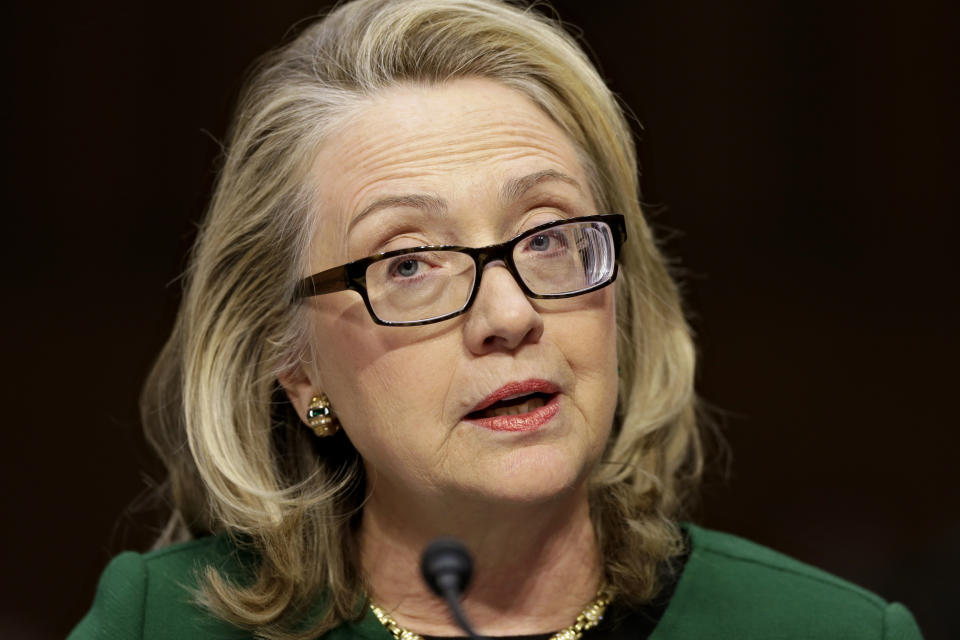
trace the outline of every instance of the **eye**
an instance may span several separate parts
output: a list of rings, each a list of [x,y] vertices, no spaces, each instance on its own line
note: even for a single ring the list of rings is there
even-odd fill
[[[538,252],[542,253],[547,252],[551,252],[564,251],[568,245],[568,241],[562,229],[550,229],[527,238],[522,245],[524,251]]]
[[[420,269],[421,261],[413,259],[404,259],[397,262],[394,267],[393,271],[398,275],[405,278],[411,277],[417,274]]]
[[[545,251],[549,249],[551,238],[545,234],[540,234],[531,238],[528,244],[529,248],[534,251]]]

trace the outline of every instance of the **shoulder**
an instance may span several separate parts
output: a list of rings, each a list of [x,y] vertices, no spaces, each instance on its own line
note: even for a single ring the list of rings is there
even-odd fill
[[[142,638],[148,640],[158,640],[200,637],[229,639],[250,638],[250,634],[213,618],[194,601],[201,573],[205,567],[212,566],[222,571],[225,576],[236,578],[243,575],[244,561],[240,554],[224,537],[214,536],[186,542],[143,554],[129,551],[121,553],[110,562],[100,578],[93,605],[88,613],[69,636],[67,640],[88,640]]]
[[[717,637],[838,638],[859,638],[912,639],[922,637],[909,611],[901,605],[888,603],[878,596],[844,580],[767,548],[735,536],[708,530],[692,525],[683,525],[691,539],[691,553],[670,604],[661,623],[665,632],[672,627],[695,633],[700,632]]]

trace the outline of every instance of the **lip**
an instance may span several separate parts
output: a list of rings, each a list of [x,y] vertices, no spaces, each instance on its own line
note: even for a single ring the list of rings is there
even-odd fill
[[[466,421],[481,427],[495,431],[534,431],[549,421],[559,412],[560,406],[559,395],[554,395],[547,403],[527,413],[511,415],[497,416],[486,418],[471,418]],[[531,379],[523,381],[507,383],[487,396],[472,409],[467,414],[483,410],[499,401],[533,393],[557,394],[559,389],[556,385],[546,380],[538,379]]]

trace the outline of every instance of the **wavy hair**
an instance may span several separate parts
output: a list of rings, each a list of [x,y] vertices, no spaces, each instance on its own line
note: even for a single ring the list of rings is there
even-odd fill
[[[360,456],[342,432],[319,445],[280,391],[277,376],[292,369],[307,351],[305,310],[290,295],[304,271],[317,210],[306,176],[319,147],[369,96],[401,83],[441,83],[466,76],[492,79],[524,94],[560,125],[578,149],[600,211],[624,213],[629,232],[616,287],[618,319],[619,401],[615,425],[604,456],[590,480],[591,512],[611,589],[629,605],[647,601],[658,592],[663,562],[683,550],[675,518],[699,478],[703,457],[693,387],[695,353],[677,289],[641,211],[635,146],[623,111],[579,45],[556,21],[533,8],[495,0],[354,0],[306,27],[288,44],[264,57],[251,73],[235,114],[213,197],[192,251],[177,322],[146,384],[141,403],[146,435],[165,463],[173,514],[158,545],[218,532],[257,553],[250,580],[235,583],[210,566],[201,575],[200,599],[214,614],[265,638],[311,638],[363,613],[365,588],[355,536],[366,488]]]

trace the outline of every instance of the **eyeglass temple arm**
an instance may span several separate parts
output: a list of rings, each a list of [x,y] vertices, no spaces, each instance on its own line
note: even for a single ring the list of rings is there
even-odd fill
[[[298,284],[296,291],[296,297],[297,299],[341,291],[347,288],[346,269],[346,265],[342,265],[313,275],[302,280]]]
[[[610,229],[617,247],[620,248],[626,241],[628,236],[624,217],[621,215],[617,215],[615,221],[610,222],[608,226]]]

